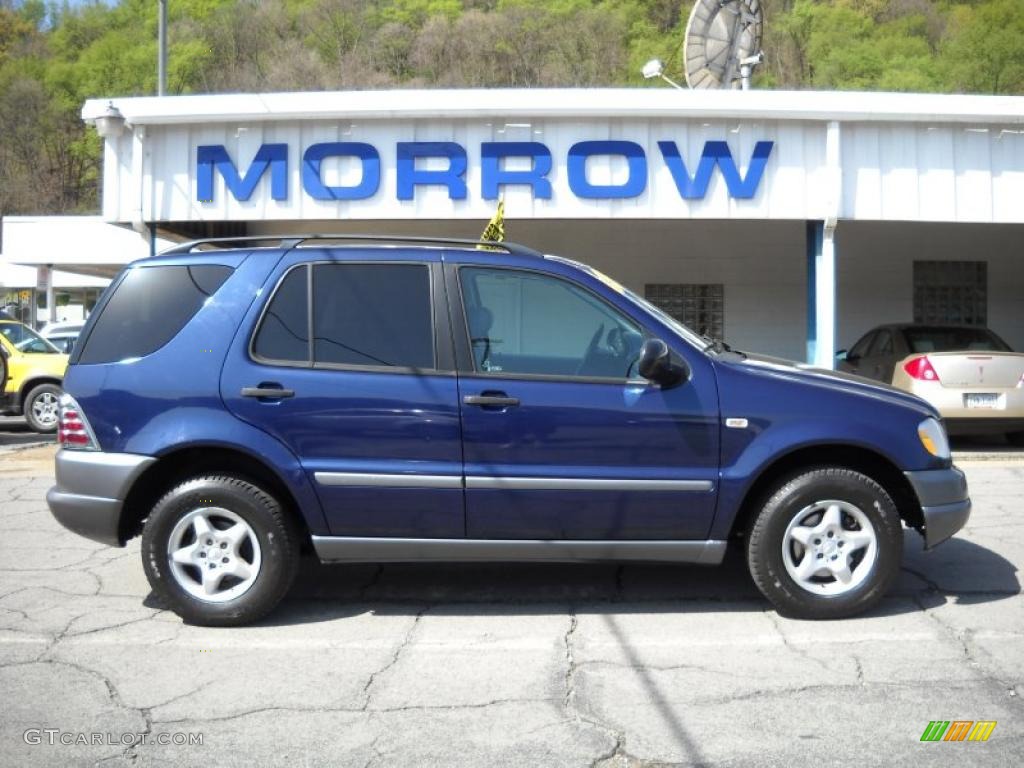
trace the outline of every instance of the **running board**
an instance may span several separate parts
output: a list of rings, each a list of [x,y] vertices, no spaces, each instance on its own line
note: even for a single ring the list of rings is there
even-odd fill
[[[613,541],[567,540],[482,540],[312,536],[312,543],[319,558],[324,562],[515,562],[578,562],[633,561],[668,562],[715,565],[723,560],[727,541],[670,541],[652,540]]]

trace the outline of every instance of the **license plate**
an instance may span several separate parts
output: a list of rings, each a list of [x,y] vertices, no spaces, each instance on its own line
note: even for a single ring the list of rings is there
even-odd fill
[[[969,409],[996,409],[1000,407],[1000,396],[995,393],[967,393],[963,395],[965,407]]]

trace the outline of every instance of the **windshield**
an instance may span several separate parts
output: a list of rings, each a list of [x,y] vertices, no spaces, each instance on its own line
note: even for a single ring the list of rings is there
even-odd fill
[[[5,323],[0,325],[0,331],[5,337],[20,353],[60,353],[56,347],[27,326],[19,323]]]
[[[992,332],[983,328],[939,327],[916,327],[903,329],[910,350],[914,353],[920,353],[954,351],[1011,351],[1010,347]]]
[[[698,348],[705,348],[710,340],[702,336],[643,297],[624,287],[622,294],[628,299],[641,308],[652,314]]]
[[[689,342],[700,349],[704,349],[707,345],[709,340],[698,334],[650,302],[619,283],[598,270],[588,265],[558,256],[546,255],[547,259],[571,265],[599,280],[605,285],[643,310],[653,315]]]

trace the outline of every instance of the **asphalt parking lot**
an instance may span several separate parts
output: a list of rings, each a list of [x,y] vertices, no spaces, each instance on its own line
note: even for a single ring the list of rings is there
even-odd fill
[[[45,443],[54,443],[56,439],[55,435],[41,435],[31,430],[23,417],[0,416],[0,450],[6,447],[35,445]]]
[[[307,561],[296,589],[277,612],[256,627],[222,630],[187,627],[153,600],[142,572],[136,540],[125,549],[104,548],[61,530],[45,508],[53,446],[0,452],[0,692],[0,765],[166,764],[399,766],[912,765],[1020,765],[1024,763],[1024,612],[1019,570],[1024,557],[1020,502],[1024,493],[1024,461],[1009,455],[965,462],[976,508],[967,530],[932,553],[923,553],[917,534],[907,532],[905,567],[896,590],[869,616],[838,622],[816,623],[782,620],[760,599],[735,552],[721,568],[662,566],[322,566]],[[988,742],[920,742],[921,735],[931,720],[997,721]],[[82,744],[80,734],[100,734],[101,744]],[[172,743],[200,737],[201,746]]]

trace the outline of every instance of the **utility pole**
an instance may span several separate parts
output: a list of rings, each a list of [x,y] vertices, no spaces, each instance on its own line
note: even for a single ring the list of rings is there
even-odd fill
[[[158,32],[158,96],[162,96],[166,95],[167,78],[167,0],[158,0],[159,9]]]

